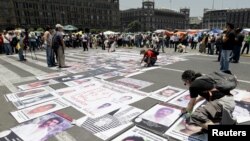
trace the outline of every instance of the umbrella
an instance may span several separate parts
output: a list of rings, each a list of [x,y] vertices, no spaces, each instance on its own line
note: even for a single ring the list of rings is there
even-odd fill
[[[164,33],[168,31],[163,29],[159,29],[153,32],[156,33]]]
[[[64,30],[69,31],[74,31],[78,30],[78,28],[72,25],[67,25],[63,27]]]
[[[209,31],[208,34],[219,34],[223,32],[223,30],[217,29],[213,29]]]
[[[102,34],[107,35],[114,35],[116,33],[112,31],[107,31]]]

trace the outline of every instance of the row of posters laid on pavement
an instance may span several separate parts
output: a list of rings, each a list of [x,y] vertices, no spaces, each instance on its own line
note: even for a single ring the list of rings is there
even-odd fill
[[[123,130],[124,130],[132,125],[133,125],[132,120],[134,118],[143,112],[143,110],[130,106],[127,105],[118,110],[115,111],[103,116],[96,118],[82,117],[84,118],[79,119],[76,121],[78,126],[82,127],[89,131],[99,138],[103,140],[106,140],[111,138]]]
[[[55,135],[72,127],[72,125],[70,119],[66,118],[65,119],[62,115],[54,114],[56,113],[51,113],[40,117],[23,123],[11,129],[0,133],[0,140],[3,141],[45,141],[49,138]]]
[[[90,117],[94,118],[102,116],[123,106],[126,105],[133,103],[142,99],[145,98],[145,95],[140,95],[136,93],[131,92],[116,86],[102,83],[103,84],[97,85],[93,85],[81,90],[74,93],[72,93],[68,95],[64,95],[62,98],[67,102],[73,107],[83,113]]]
[[[30,107],[20,110],[13,112],[11,112],[12,116],[20,123],[36,118],[47,114],[53,112],[60,110],[69,106],[61,101],[62,100],[57,99],[55,100],[50,101],[40,104]]]

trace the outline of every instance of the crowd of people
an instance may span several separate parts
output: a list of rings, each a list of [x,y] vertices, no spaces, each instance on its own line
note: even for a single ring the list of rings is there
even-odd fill
[[[162,33],[128,34],[106,35],[102,33],[100,34],[91,34],[87,33],[83,34],[63,34],[63,26],[59,24],[55,25],[55,29],[49,26],[46,27],[46,31],[38,37],[35,33],[28,33],[28,31],[22,32],[12,32],[4,31],[0,36],[0,53],[4,53],[7,55],[11,55],[18,52],[20,61],[25,61],[26,59],[24,53],[25,50],[34,51],[43,46],[46,50],[47,63],[48,67],[53,67],[57,66],[60,68],[68,67],[65,64],[65,48],[70,47],[77,48],[82,47],[84,51],[88,51],[88,47],[93,49],[102,48],[102,50],[108,49],[109,52],[113,52],[118,47],[131,47],[135,46],[139,48],[148,48],[141,50],[140,54],[144,54],[141,63],[145,62],[145,66],[148,67],[155,65],[159,51],[165,52],[164,48],[174,48],[174,52],[185,52],[187,47],[194,49],[199,48],[199,53],[206,53],[211,55],[218,54],[218,61],[220,61],[220,70],[224,73],[223,75],[227,74],[232,75],[229,66],[229,62],[238,63],[240,59],[240,55],[244,53],[245,49],[247,49],[247,54],[249,53],[250,37],[250,33],[244,36],[241,28],[235,28],[233,24],[227,22],[226,29],[223,33],[215,35],[204,33],[198,36],[197,34],[191,35],[185,34],[179,35],[175,33],[172,35]],[[233,97],[230,93],[230,91],[223,91],[215,87],[214,80],[202,78],[202,74],[196,72],[192,70],[187,70],[182,75],[182,80],[189,88],[190,95],[191,99],[187,107],[182,110],[183,113],[192,112],[195,105],[200,101],[205,99],[208,103],[204,106],[199,108],[193,112],[189,119],[188,123],[198,125],[205,129],[210,125],[214,124],[216,120],[221,120],[225,109],[231,116],[235,107],[235,103]]]

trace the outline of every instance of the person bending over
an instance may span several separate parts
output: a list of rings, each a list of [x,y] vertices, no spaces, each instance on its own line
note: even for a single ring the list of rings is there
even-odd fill
[[[198,108],[193,112],[187,120],[189,124],[193,124],[201,126],[204,129],[208,129],[208,125],[214,125],[214,123],[217,123],[221,121],[222,117],[222,113],[223,111],[227,111],[232,118],[232,113],[235,107],[235,102],[233,97],[230,93],[230,91],[220,91],[214,87],[214,83],[210,80],[207,80],[203,78],[199,78],[203,75],[192,70],[186,70],[182,75],[182,79],[185,86],[186,84],[189,88],[190,96],[191,98],[189,102],[187,107],[182,110],[182,113],[191,113],[195,104],[205,99],[207,101],[205,105]],[[230,73],[231,75],[231,72],[227,72]]]
[[[156,63],[157,59],[157,55],[154,50],[148,49],[149,50],[142,49],[140,52],[140,54],[144,54],[143,59],[142,57],[141,63],[143,63],[143,60],[146,64],[145,65],[146,67],[150,67],[154,65]]]

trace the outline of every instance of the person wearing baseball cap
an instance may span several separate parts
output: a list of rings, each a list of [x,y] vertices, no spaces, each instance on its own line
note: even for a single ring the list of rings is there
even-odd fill
[[[56,32],[54,36],[53,35],[52,44],[52,48],[54,49],[57,59],[59,69],[60,68],[66,68],[65,63],[65,56],[64,52],[65,48],[65,43],[64,45],[62,30],[63,32],[63,26],[60,24],[56,24]]]

